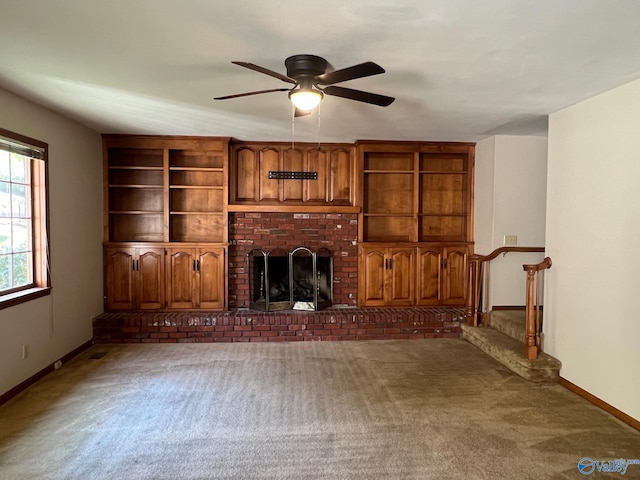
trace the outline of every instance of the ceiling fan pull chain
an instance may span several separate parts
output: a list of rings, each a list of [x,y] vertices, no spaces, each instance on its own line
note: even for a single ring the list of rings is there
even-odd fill
[[[320,136],[321,116],[321,104],[319,104],[317,108],[317,137],[318,151],[320,151]]]
[[[292,103],[292,109],[291,136],[291,140],[292,148],[291,146],[292,154],[295,146],[295,116],[296,108]]]

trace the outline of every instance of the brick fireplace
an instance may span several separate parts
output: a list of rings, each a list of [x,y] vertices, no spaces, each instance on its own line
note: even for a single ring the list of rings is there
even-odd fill
[[[247,308],[250,304],[250,283],[248,263],[248,255],[252,250],[259,249],[267,251],[276,249],[289,250],[302,246],[315,250],[324,247],[333,252],[333,304],[340,306],[355,306],[357,301],[357,214],[331,213],[309,213],[238,212],[229,214],[229,308]]]

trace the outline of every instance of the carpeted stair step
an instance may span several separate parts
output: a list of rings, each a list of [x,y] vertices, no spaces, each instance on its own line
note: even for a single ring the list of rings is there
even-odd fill
[[[492,310],[490,314],[490,325],[493,329],[497,330],[522,343],[524,343],[526,329],[525,327],[526,321],[525,314],[525,310],[521,309],[519,310]]]
[[[493,328],[475,327],[461,324],[462,337],[523,378],[532,382],[543,383],[558,382],[559,372],[561,364],[558,360],[544,353],[540,353],[536,360],[527,360],[524,355],[524,344]]]

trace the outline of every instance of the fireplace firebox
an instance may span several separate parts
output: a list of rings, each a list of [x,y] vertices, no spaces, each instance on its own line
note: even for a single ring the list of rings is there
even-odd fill
[[[247,255],[250,284],[250,305],[251,309],[266,311],[289,310],[319,311],[332,305],[333,268],[332,253],[326,248],[321,248],[315,251],[303,246],[288,251],[278,248],[268,251],[257,249],[251,250]]]

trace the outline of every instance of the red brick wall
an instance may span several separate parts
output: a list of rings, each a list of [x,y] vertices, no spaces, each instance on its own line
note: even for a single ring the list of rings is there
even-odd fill
[[[247,255],[250,251],[257,248],[267,251],[276,248],[282,248],[288,251],[300,245],[315,250],[324,246],[333,252],[333,305],[355,306],[357,301],[357,214],[305,213],[229,213],[229,308],[249,307],[249,283]]]

